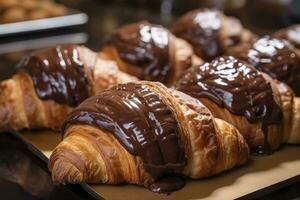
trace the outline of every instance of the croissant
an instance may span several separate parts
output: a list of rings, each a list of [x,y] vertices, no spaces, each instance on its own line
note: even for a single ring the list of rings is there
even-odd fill
[[[224,56],[216,59],[211,62],[199,66],[195,66],[187,70],[181,78],[176,84],[175,88],[200,100],[212,113],[216,117],[225,120],[237,128],[243,136],[254,154],[263,155],[270,154],[283,143],[299,143],[300,113],[299,107],[300,103],[299,98],[294,98],[293,92],[287,85],[272,78],[266,74],[259,71],[249,64],[233,57]]]
[[[121,70],[125,72],[133,75],[143,80],[158,81],[168,85],[174,83],[184,70],[195,64],[201,64],[202,60],[194,55],[192,48],[187,42],[181,39],[177,38],[166,29],[161,26],[144,21],[136,23],[123,26],[114,32],[107,43],[100,52],[100,54],[105,56],[109,59],[116,61]]]
[[[300,31],[300,24],[296,24],[289,27],[276,31],[272,36],[276,38],[288,40],[291,43],[296,47],[299,52],[300,50],[300,37],[299,39]]]
[[[206,61],[210,61],[215,58],[224,54],[229,47],[245,43],[253,43],[256,39],[256,35],[251,32],[243,27],[238,19],[233,17],[229,17],[217,10],[204,8],[206,9],[197,9],[189,12],[185,14],[176,21],[171,28],[171,32],[177,36],[187,41],[192,45],[196,55]]]
[[[251,45],[244,45],[233,47],[228,50],[227,55],[231,55],[242,60],[246,61],[259,70],[268,74],[273,78],[283,82],[290,86],[293,90],[295,92],[296,96],[300,96],[300,55],[294,47],[286,40],[273,38],[269,36],[264,36]]]
[[[213,118],[209,110],[197,100],[176,90],[169,89],[162,84],[157,82],[142,81],[133,83],[121,84],[87,99],[68,115],[64,124],[64,134],[62,142],[55,148],[49,160],[49,168],[52,173],[52,178],[55,182],[66,183],[102,183],[113,184],[128,183],[142,185],[155,192],[169,193],[184,186],[184,177],[196,178],[207,177],[245,163],[249,157],[249,151],[248,146],[235,127],[220,119]]]
[[[66,115],[77,105],[89,96],[118,83],[128,82],[137,79],[132,76],[126,74],[120,71],[114,62],[100,57],[95,53],[88,49],[82,46],[68,45],[64,45],[35,52],[24,58],[19,64],[20,71],[10,79],[0,82],[0,128],[12,128],[18,130],[26,128],[31,129],[44,128],[59,129]]]

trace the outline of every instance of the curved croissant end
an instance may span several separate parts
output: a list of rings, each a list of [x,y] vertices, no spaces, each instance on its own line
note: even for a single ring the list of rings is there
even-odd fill
[[[36,94],[32,81],[28,74],[24,73],[20,73],[15,75],[10,79],[0,82],[0,93],[1,97],[0,102],[0,128],[12,128],[16,130],[27,128],[29,129],[44,128],[46,127],[54,129],[60,129],[60,122],[63,121],[65,116],[70,112],[72,108],[68,106],[55,103],[54,101],[41,101]]]
[[[145,173],[142,168],[141,161],[128,153],[118,141],[113,136],[94,127],[83,125],[74,125],[68,129],[65,135],[65,139],[56,147],[49,160],[49,168],[52,172],[52,177],[55,182],[66,183],[81,183],[85,182],[92,183],[103,183],[116,184],[124,182],[139,184],[143,184],[147,179],[143,180],[143,177],[148,177],[141,174]]]

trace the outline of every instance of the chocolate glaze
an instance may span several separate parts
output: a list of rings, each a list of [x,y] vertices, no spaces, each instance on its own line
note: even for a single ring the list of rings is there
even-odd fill
[[[271,149],[268,143],[268,125],[280,123],[282,117],[282,113],[279,107],[274,100],[271,86],[265,79],[261,73],[250,65],[231,57],[221,57],[214,60],[210,63],[206,63],[200,66],[193,67],[188,70],[177,83],[176,88],[196,98],[208,98],[220,106],[224,107],[234,114],[246,117],[250,123],[262,122],[262,129],[265,135],[265,143],[263,147],[259,147],[253,151],[259,154],[267,154],[271,153]]]
[[[82,101],[88,97],[87,79],[83,68],[83,64],[80,60],[79,56],[78,51],[75,45],[63,45],[52,48],[41,50],[33,53],[28,56],[23,58],[19,64],[21,71],[24,71],[30,75],[32,79],[35,89],[36,93],[40,99],[45,100],[53,100],[61,104],[66,104],[70,106],[74,106],[79,105]]]
[[[148,23],[149,22],[141,22],[137,23],[124,26],[116,31],[111,37],[109,42],[112,46],[116,48],[121,59],[138,68],[140,68],[141,73],[135,73],[134,75],[143,80],[147,80],[158,81],[165,83],[169,80],[172,70],[170,66],[170,58],[169,51],[170,35],[169,31],[161,26]]]
[[[300,24],[296,24],[296,25],[291,26],[285,29],[280,30],[274,33],[273,36],[276,38],[285,39],[292,43],[296,48],[300,49]]]
[[[250,63],[259,70],[264,72],[268,74],[273,78],[277,79],[289,85],[299,97],[300,93],[300,60],[297,56],[296,53],[290,43],[285,40],[277,39],[266,36],[257,41],[243,52],[237,52],[233,55]]]
[[[223,48],[219,40],[219,37],[221,25],[221,13],[215,10],[205,9],[200,9],[193,11],[189,12],[178,20],[173,27],[172,31],[175,35],[184,39],[188,41],[192,45],[194,49],[196,54],[205,60],[209,61],[222,54],[223,54]]]
[[[154,192],[159,193],[169,193],[173,191],[178,190],[184,187],[185,185],[185,181],[181,177],[175,176],[167,176],[154,183],[150,185],[149,189]],[[172,187],[170,187],[170,184],[172,184]]]
[[[164,175],[180,175],[186,162],[185,153],[180,140],[180,135],[177,122],[168,106],[166,106],[157,93],[138,83],[129,83],[127,84],[119,85],[109,90],[103,92],[86,100],[67,117],[64,125],[65,129],[72,124],[88,124],[105,130],[114,135],[127,151],[134,155],[142,158],[146,170],[154,180],[154,184],[147,186],[154,191],[159,192],[167,192],[181,188],[185,184],[179,184],[173,181],[164,180]]]

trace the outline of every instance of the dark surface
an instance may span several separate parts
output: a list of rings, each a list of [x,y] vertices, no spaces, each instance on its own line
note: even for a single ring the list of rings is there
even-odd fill
[[[44,156],[36,149],[32,146],[24,142],[16,133],[6,131],[8,132],[0,132],[0,195],[6,199],[13,200],[56,200],[64,199],[65,200],[79,200],[84,199],[89,200],[96,199],[84,189],[87,185],[56,185],[52,182],[50,173],[47,167],[47,158]]]
[[[176,17],[191,9],[201,6],[214,6],[218,8],[224,8],[227,14],[238,16],[246,27],[261,35],[271,33],[276,29],[300,22],[300,1],[294,0],[291,4],[286,6],[276,3],[280,1],[258,0],[247,1],[246,6],[238,8],[233,6],[218,4],[212,5],[216,1],[176,0],[154,0],[152,1],[140,0],[60,0],[59,1],[69,6],[88,13],[90,20],[87,25],[73,28],[67,28],[32,34],[21,35],[12,37],[0,37],[0,79],[8,78],[17,71],[15,65],[25,53],[37,49],[64,43],[77,43],[86,45],[94,50],[99,50],[105,40],[107,35],[121,25],[142,20],[147,20],[154,23],[159,23],[167,27],[169,27]],[[281,185],[276,188],[272,187],[254,194],[249,195],[243,199],[295,199],[300,196],[300,180],[298,179]],[[41,164],[42,168],[37,168],[40,172],[39,177],[45,177],[45,181],[50,186],[42,189],[49,192],[45,199],[60,199],[59,195],[64,194],[63,199],[89,199],[92,197],[87,197],[81,186],[73,186],[70,190],[63,187],[57,187],[52,185],[47,177],[48,172],[42,171],[47,169],[46,163]],[[20,186],[7,180],[7,176],[1,176],[0,181],[0,195],[7,194],[6,199],[20,199],[20,197],[27,199],[41,199],[44,197],[34,198]],[[12,161],[13,156],[17,155],[22,156],[25,160],[29,158],[25,151],[18,149],[18,143],[13,145],[6,142],[12,139],[11,136],[0,135],[0,151],[6,151],[0,153],[2,159],[8,159],[12,167],[18,166]],[[74,190],[78,191],[81,197],[74,197]],[[274,193],[274,189],[279,189],[275,192]],[[3,148],[4,145],[9,148]],[[38,184],[33,181],[32,184]],[[14,191],[9,193],[10,189]],[[1,161],[0,165],[4,166]],[[46,195],[46,191],[42,195]],[[256,197],[261,195],[261,198]]]

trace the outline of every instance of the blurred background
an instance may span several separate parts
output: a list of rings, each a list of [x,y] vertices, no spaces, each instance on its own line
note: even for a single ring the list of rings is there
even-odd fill
[[[179,16],[190,10],[202,7],[216,8],[224,11],[226,14],[236,16],[242,21],[243,25],[258,34],[261,35],[270,33],[277,29],[296,23],[300,23],[300,0],[150,0],[59,0],[55,1],[47,0],[0,0],[0,78],[2,79],[7,78],[16,70],[15,65],[23,55],[29,51],[36,49],[63,43],[74,43],[83,44],[96,51],[100,49],[107,35],[121,25],[142,20],[147,20],[153,23],[157,23],[167,27]],[[47,21],[39,24],[37,28],[42,27],[45,29],[32,32],[21,32],[30,29],[30,24],[22,24],[18,26],[9,26],[10,30],[14,31],[21,28],[17,34],[1,34],[8,27],[1,27],[1,25],[15,21],[30,20],[36,20],[44,18],[50,18],[70,15],[80,13],[85,13],[88,17],[88,21],[82,15],[71,18],[61,18],[61,20]],[[60,26],[60,28],[54,28],[50,26]]]
[[[240,19],[243,25],[247,28],[260,35],[269,34],[276,30],[293,24],[300,23],[300,0],[55,0],[0,0],[0,80],[7,79],[17,71],[16,64],[21,58],[25,54],[38,49],[65,43],[83,44],[96,51],[100,49],[107,36],[120,26],[125,24],[143,20],[169,27],[176,18],[188,11],[202,7],[221,9],[225,14],[234,16]],[[5,138],[10,136],[4,134],[0,136],[0,193],[10,199],[54,199],[78,199],[73,190],[83,195],[82,188],[65,188],[52,185],[49,174],[45,173],[46,164],[36,166],[29,154],[28,146],[16,143],[17,138]],[[299,183],[296,187],[291,187],[286,194],[293,194],[299,191]],[[273,199],[277,196],[282,199],[279,191],[271,197],[262,199]],[[9,192],[14,196],[6,196],[12,187],[14,192]],[[47,185],[48,191],[43,190],[43,185]],[[50,193],[52,198],[42,195]],[[30,187],[34,184],[42,187]],[[28,194],[24,194],[22,190],[26,190]],[[83,199],[89,199],[85,195]],[[33,194],[37,198],[32,198]]]

